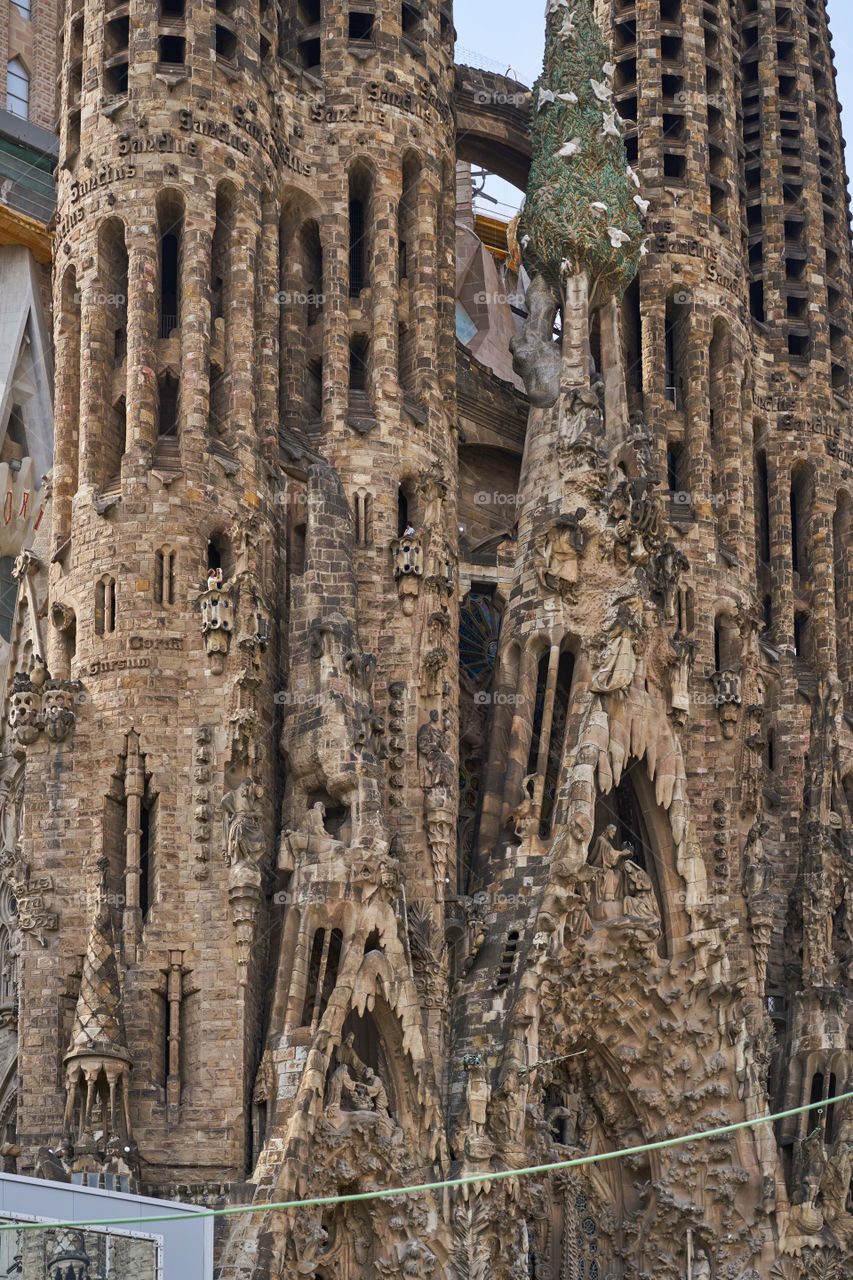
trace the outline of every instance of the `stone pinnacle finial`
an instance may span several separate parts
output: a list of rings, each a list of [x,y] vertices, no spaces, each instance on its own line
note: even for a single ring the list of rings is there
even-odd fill
[[[97,864],[101,879],[98,903],[90,932],[73,1027],[66,1058],[94,1054],[130,1062],[123,1020],[122,997],[110,912],[106,902],[106,870],[109,861],[102,857]]]
[[[579,0],[570,8],[567,0],[549,0],[546,12],[546,39],[544,68],[532,91],[532,132],[533,154],[525,206],[519,220],[518,237],[525,266],[532,278],[541,274],[560,298],[567,276],[588,275],[591,295],[595,294],[600,301],[611,295],[619,300],[636,272],[643,232],[640,214],[646,203],[637,196],[635,177],[629,168],[611,83],[614,71],[589,0]]]

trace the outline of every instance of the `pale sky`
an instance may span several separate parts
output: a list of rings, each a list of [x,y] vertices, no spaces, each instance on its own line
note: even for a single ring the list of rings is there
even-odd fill
[[[529,87],[541,70],[544,33],[544,2],[540,0],[492,0],[454,0],[454,20],[457,32],[456,61],[514,75]],[[849,0],[829,0],[827,5],[833,39],[839,96],[842,104],[842,125],[848,146],[848,172],[853,171],[853,3]],[[509,192],[506,188],[494,186],[494,191],[508,200]]]

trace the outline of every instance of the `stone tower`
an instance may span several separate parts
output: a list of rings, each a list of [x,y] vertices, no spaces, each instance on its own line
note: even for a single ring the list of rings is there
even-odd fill
[[[54,289],[56,447],[49,512],[21,560],[0,782],[0,877],[17,910],[19,1019],[17,1131],[2,1153],[17,1169],[220,1205],[253,1202],[255,1212],[220,1224],[218,1270],[231,1277],[662,1280],[850,1278],[852,1112],[839,1106],[770,1126],[559,1173],[482,1182],[484,1175],[633,1147],[826,1099],[851,1087],[853,954],[853,618],[851,614],[850,267],[842,152],[823,4],[677,0],[547,5],[545,69],[533,89],[454,64],[451,7],[428,0],[71,3],[65,11]],[[506,290],[527,284],[522,324],[500,299],[454,291],[454,245],[479,233],[471,210],[455,225],[456,164],[483,163],[528,187],[527,203],[490,258],[456,253]],[[393,1188],[463,1175],[465,1187],[283,1214],[265,1203]],[[503,307],[515,373],[501,377],[464,344]]]

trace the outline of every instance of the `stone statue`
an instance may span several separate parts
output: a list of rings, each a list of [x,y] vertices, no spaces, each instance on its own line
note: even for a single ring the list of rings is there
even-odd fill
[[[417,737],[419,760],[421,767],[421,784],[425,791],[438,787],[446,788],[451,791],[455,788],[456,778],[456,766],[451,756],[447,753],[448,737],[439,727],[437,721],[437,712],[432,712],[429,720],[420,727]]]
[[[679,725],[686,723],[690,708],[689,682],[694,663],[696,644],[679,630],[669,640],[670,653],[667,664],[669,676],[670,700],[670,713],[675,723]]]
[[[759,816],[751,827],[747,837],[747,844],[744,852],[743,893],[749,904],[769,891],[775,881],[775,872],[764,852],[763,838],[769,825]]]
[[[626,479],[616,485],[610,496],[608,507],[609,515],[614,524],[614,554],[617,564],[623,567],[648,563],[651,548],[657,543],[660,518],[660,505],[645,479]]]
[[[267,841],[260,821],[262,814],[257,804],[260,794],[260,789],[249,776],[243,778],[235,789],[226,793],[222,801],[222,809],[225,821],[226,860],[232,869],[232,876],[250,874],[260,879],[258,865],[265,852]]]
[[[76,686],[69,681],[49,679],[44,683],[42,719],[47,738],[54,742],[63,742],[70,732],[76,720],[75,707]]]
[[[628,920],[646,928],[654,938],[659,937],[661,930],[661,916],[652,882],[645,870],[628,857],[623,863],[623,872],[626,882],[626,894],[623,905],[625,914]]]
[[[521,1104],[519,1075],[517,1067],[511,1066],[506,1072],[498,1088],[492,1095],[488,1108],[488,1124],[491,1135],[496,1143],[503,1145],[512,1145],[517,1142],[523,1115]]]
[[[822,1128],[818,1126],[801,1141],[801,1181],[800,1202],[809,1208],[813,1207],[821,1184],[826,1164]]]
[[[557,449],[561,458],[588,462],[593,465],[601,459],[604,430],[604,420],[599,395],[595,386],[574,390],[570,402],[561,415],[557,440]]]
[[[534,814],[533,788],[535,783],[536,775],[530,774],[525,776],[522,783],[523,798],[519,803],[507,816],[505,825],[512,827],[516,835],[522,839],[527,835],[537,833],[539,826],[539,820]]]
[[[230,647],[230,639],[233,629],[232,584],[223,583],[221,569],[209,573],[206,588],[199,597],[201,609],[201,633],[203,637],[206,651],[211,660],[211,668],[216,673],[220,673],[224,668],[225,659]]]
[[[335,1116],[342,1111],[373,1112],[386,1122],[391,1120],[387,1091],[378,1074],[364,1063],[354,1048],[354,1033],[349,1033],[339,1047],[337,1055],[338,1064],[330,1079],[326,1107],[326,1113]]]
[[[557,592],[565,598],[573,601],[577,598],[578,564],[586,543],[586,537],[580,523],[586,513],[583,508],[578,508],[573,514],[562,517],[545,532],[536,536],[534,552],[537,576],[541,585],[548,591]]]
[[[711,1265],[706,1251],[703,1249],[694,1256],[689,1280],[711,1280]]]
[[[654,469],[654,463],[652,450],[653,442],[653,437],[641,410],[636,410],[632,416],[632,422],[628,442],[634,451],[641,476],[650,477]]]
[[[688,571],[690,567],[688,559],[671,541],[667,541],[660,550],[650,560],[647,567],[647,574],[652,589],[663,599],[665,617],[672,620],[675,616],[679,581],[682,574]]]
[[[616,838],[617,827],[611,823],[597,839],[590,854],[589,861],[590,866],[597,868],[599,873],[593,880],[591,885],[592,901],[596,904],[609,903],[622,900],[625,894],[626,882],[620,866],[623,856],[622,852],[616,850],[612,842]]]
[[[641,651],[640,632],[642,614],[639,601],[631,599],[619,602],[615,618],[608,631],[599,663],[590,686],[593,692],[612,693],[627,690],[633,682],[638,656]]]
[[[853,1178],[853,1135],[841,1136],[833,1146],[821,1177],[817,1203],[826,1221],[835,1228],[839,1219],[849,1219],[849,1223],[845,1223],[845,1235],[853,1235],[853,1217],[846,1212]]]
[[[421,785],[424,792],[424,821],[432,862],[435,902],[444,900],[447,863],[455,836],[456,812],[455,798],[457,777],[457,765],[447,751],[448,735],[438,726],[438,711],[432,710],[429,720],[418,729],[417,742]]]
[[[464,1063],[467,1073],[466,1086],[466,1102],[469,1136],[480,1137],[485,1134],[488,1108],[491,1092],[488,1070],[480,1054],[470,1055],[472,1061]]]

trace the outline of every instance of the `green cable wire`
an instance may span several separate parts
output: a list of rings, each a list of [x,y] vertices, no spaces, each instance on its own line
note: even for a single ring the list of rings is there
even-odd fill
[[[600,1153],[545,1165],[480,1173],[460,1178],[404,1187],[278,1203],[266,1202],[235,1207],[145,1217],[40,1223],[23,1222],[0,1225],[0,1232],[16,1230],[54,1230],[62,1228],[109,1227],[121,1225],[135,1226],[166,1221],[188,1221],[250,1213],[263,1213],[360,1202],[446,1189],[498,1180],[552,1172],[649,1152],[725,1135],[739,1130],[777,1121],[814,1110],[822,1110],[832,1105],[853,1099],[853,1091],[838,1096],[778,1113],[707,1130],[626,1149]]]

